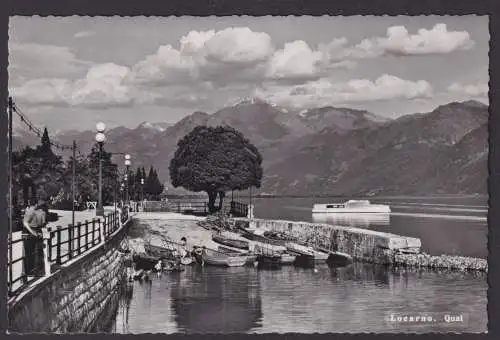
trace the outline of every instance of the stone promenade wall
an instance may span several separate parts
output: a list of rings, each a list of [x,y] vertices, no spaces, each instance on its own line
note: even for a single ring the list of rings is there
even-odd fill
[[[114,236],[105,243],[91,250],[86,254],[62,266],[59,270],[47,277],[40,279],[36,284],[9,303],[9,332],[29,333],[34,332],[98,332],[109,322],[110,309],[116,309],[118,305],[120,288],[125,278],[124,254],[119,251],[120,244],[126,232],[127,226],[123,226]]]

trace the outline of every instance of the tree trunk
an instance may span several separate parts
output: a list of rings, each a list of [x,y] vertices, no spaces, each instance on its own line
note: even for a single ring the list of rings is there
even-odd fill
[[[209,213],[212,214],[216,212],[215,202],[217,197],[217,192],[215,191],[207,191],[208,197],[209,195],[209,200],[208,205]]]
[[[223,204],[223,200],[225,196],[225,192],[222,191],[218,193],[219,195],[219,203],[218,210],[219,212],[222,208]]]

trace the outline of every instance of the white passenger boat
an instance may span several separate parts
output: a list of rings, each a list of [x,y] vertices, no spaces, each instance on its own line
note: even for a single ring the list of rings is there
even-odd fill
[[[350,200],[343,203],[319,204],[314,204],[312,212],[313,214],[320,213],[371,213],[369,214],[378,213],[390,213],[391,211],[390,206],[386,205],[375,204],[371,204],[369,200]]]
[[[374,225],[379,226],[388,226],[390,223],[390,213],[341,213],[331,212],[329,213],[316,213],[312,215],[313,222],[331,224],[339,226],[358,227],[363,227],[367,228]]]

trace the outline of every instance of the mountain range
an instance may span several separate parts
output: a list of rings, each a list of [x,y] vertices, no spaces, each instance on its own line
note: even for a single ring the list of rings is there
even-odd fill
[[[230,125],[243,133],[262,152],[264,175],[259,193],[277,195],[404,195],[461,194],[487,194],[488,124],[488,106],[476,101],[454,102],[440,106],[430,112],[406,115],[396,119],[386,119],[367,111],[333,107],[323,107],[300,111],[291,111],[256,99],[244,101],[211,114],[203,112],[194,112],[174,124],[144,122],[135,128],[117,127],[107,131],[106,151],[130,153],[133,159],[133,167],[154,165],[160,178],[165,180],[170,193],[186,193],[182,188],[174,189],[168,183],[168,166],[177,146],[177,141],[198,125]],[[52,135],[53,139],[68,145],[75,139],[83,152],[88,152],[93,142],[95,131],[63,131]],[[12,144],[15,148],[39,143],[38,137],[17,130]],[[115,162],[120,164],[122,156],[115,156]]]

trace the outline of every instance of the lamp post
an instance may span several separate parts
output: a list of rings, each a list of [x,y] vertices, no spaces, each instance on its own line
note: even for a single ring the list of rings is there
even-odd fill
[[[102,196],[102,154],[103,144],[106,139],[104,132],[106,127],[103,122],[98,122],[96,126],[97,133],[96,134],[95,139],[99,146],[99,167],[98,190],[98,204],[96,210],[96,216],[104,216],[104,212]]]
[[[129,194],[130,196],[129,189],[130,184],[129,177],[130,174],[129,171],[131,163],[131,156],[128,154],[127,154],[123,157],[125,157],[126,175],[125,174],[126,188],[126,197],[127,205],[130,206],[130,199]]]
[[[124,188],[125,186],[123,182],[122,181],[120,188],[120,193],[121,205],[123,208],[124,202]]]
[[[141,201],[145,200],[144,199],[144,178],[141,178]]]

